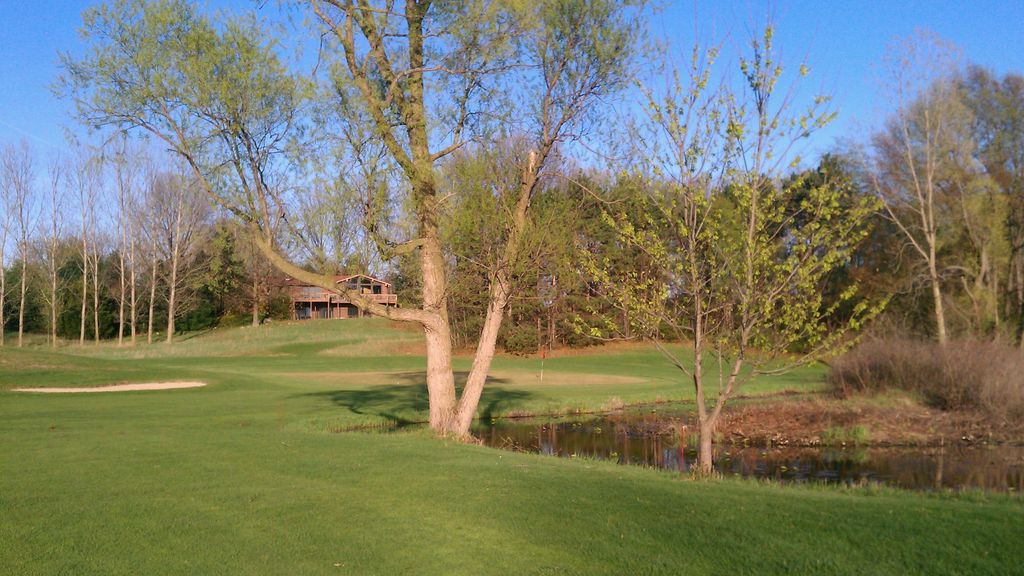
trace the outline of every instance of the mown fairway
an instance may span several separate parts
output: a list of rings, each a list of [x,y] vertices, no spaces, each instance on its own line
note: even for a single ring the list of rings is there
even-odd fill
[[[333,432],[358,426],[422,420],[426,410],[416,333],[395,331],[380,321],[328,322],[215,332],[173,345],[120,349],[0,350],[0,574],[480,574],[809,573],[890,574],[917,573],[1008,574],[1021,569],[1024,508],[1018,499],[942,498],[895,492],[771,487],[748,482],[697,482],[645,469],[512,453],[436,440],[422,432]],[[627,402],[685,397],[688,391],[654,351],[635,348],[546,360],[541,383],[539,359],[499,358],[480,410],[487,415],[599,408],[615,396]],[[80,395],[23,394],[7,391],[18,386],[75,386],[197,378],[210,384],[201,389]],[[745,393],[812,389],[821,373],[814,369],[762,382]]]

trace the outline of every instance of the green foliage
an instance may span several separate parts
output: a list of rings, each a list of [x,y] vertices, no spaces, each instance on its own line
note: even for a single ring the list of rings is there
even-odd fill
[[[89,48],[81,59],[65,53],[60,59],[64,71],[58,83],[58,93],[74,98],[81,122],[96,128],[109,127],[126,130],[141,130],[164,143],[182,157],[223,207],[227,207],[245,220],[269,230],[276,224],[266,194],[268,170],[283,152],[286,137],[291,134],[306,90],[281,61],[272,26],[249,13],[235,17],[222,13],[214,19],[203,14],[188,0],[114,0],[85,11],[82,34]]]
[[[771,27],[752,43],[752,57],[739,60],[749,97],[741,100],[725,91],[709,92],[710,66],[717,54],[694,52],[687,86],[679,76],[663,97],[649,91],[651,130],[657,135],[647,156],[654,169],[626,177],[636,182],[635,199],[647,208],[638,213],[615,207],[606,210],[604,222],[625,243],[648,257],[651,264],[616,274],[600,256],[585,259],[587,269],[619,309],[629,310],[638,330],[657,338],[667,329],[675,338],[701,341],[726,358],[754,364],[800,348],[806,361],[843,345],[843,336],[877,313],[877,304],[859,298],[856,281],[825,297],[823,289],[833,272],[845,265],[868,232],[869,221],[879,208],[874,198],[858,193],[847,174],[835,173],[829,162],[780,183],[778,175],[783,150],[832,118],[826,99],[816,98],[805,112],[793,114],[788,101],[775,105],[771,100],[782,70],[773,55]],[[615,325],[591,327],[599,336]],[[842,326],[835,320],[840,308],[846,316]]]
[[[505,323],[502,327],[502,332],[499,336],[500,343],[506,352],[517,355],[529,355],[537,352],[539,348],[538,327],[529,325]]]
[[[831,427],[825,430],[821,435],[821,441],[823,445],[830,446],[844,446],[848,445],[857,446],[865,444],[870,440],[870,431],[864,426],[857,426],[848,427]]]
[[[267,310],[266,314],[267,318],[275,320],[286,320],[291,317],[292,309],[292,305],[290,297],[286,294],[278,292],[271,295],[267,303]]]

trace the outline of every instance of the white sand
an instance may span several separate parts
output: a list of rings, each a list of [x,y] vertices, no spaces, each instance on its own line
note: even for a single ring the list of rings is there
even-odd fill
[[[191,381],[180,381],[176,382],[143,383],[137,384],[125,384],[95,387],[79,387],[75,388],[67,387],[29,388],[16,388],[12,391],[21,392],[58,393],[85,393],[108,392],[131,391],[158,390],[189,388],[193,388],[206,386],[207,383]]]

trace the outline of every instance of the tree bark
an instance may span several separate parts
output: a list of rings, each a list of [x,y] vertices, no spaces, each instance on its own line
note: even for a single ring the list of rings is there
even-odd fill
[[[709,477],[713,472],[713,440],[715,429],[715,424],[709,423],[702,423],[699,427],[698,471],[698,474],[702,477]]]
[[[938,343],[941,345],[946,345],[948,339],[947,334],[942,292],[934,255],[934,244],[932,244],[932,257],[928,261],[929,275],[932,291]]]
[[[429,426],[439,435],[458,435],[456,412],[456,394],[452,362],[452,346],[449,328],[447,322],[437,322],[425,328],[427,364],[426,383],[428,391],[429,411]]]
[[[252,325],[254,328],[258,328],[260,324],[260,320],[259,313],[260,309],[259,286],[258,271],[254,271],[253,284],[253,293],[252,316]]]
[[[420,253],[423,278],[423,291],[424,311],[429,319],[424,325],[427,348],[427,385],[430,408],[430,427],[441,435],[458,434],[456,394],[452,362],[452,343],[447,309],[445,264],[437,234],[436,222],[432,219],[437,215],[432,209],[421,212],[421,229],[424,233],[425,241]],[[421,186],[421,198],[430,203],[435,201],[432,188]]]
[[[460,436],[468,436],[481,397],[495,352],[496,342],[508,301],[508,290],[503,280],[495,281],[495,287],[489,304],[469,375],[458,405],[456,434]]]

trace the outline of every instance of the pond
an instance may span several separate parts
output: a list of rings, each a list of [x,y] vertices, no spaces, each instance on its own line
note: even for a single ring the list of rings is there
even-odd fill
[[[715,468],[722,474],[769,479],[781,482],[818,482],[848,484],[877,483],[915,490],[960,489],[968,488],[1019,493],[1024,489],[1024,446],[992,445],[949,445],[942,447],[756,447],[755,446],[715,445]],[[687,472],[696,460],[696,446],[681,444],[672,421],[663,419],[607,416],[592,419],[526,420],[497,420],[479,424],[473,431],[486,445],[510,450],[531,452],[563,457],[583,457]]]

